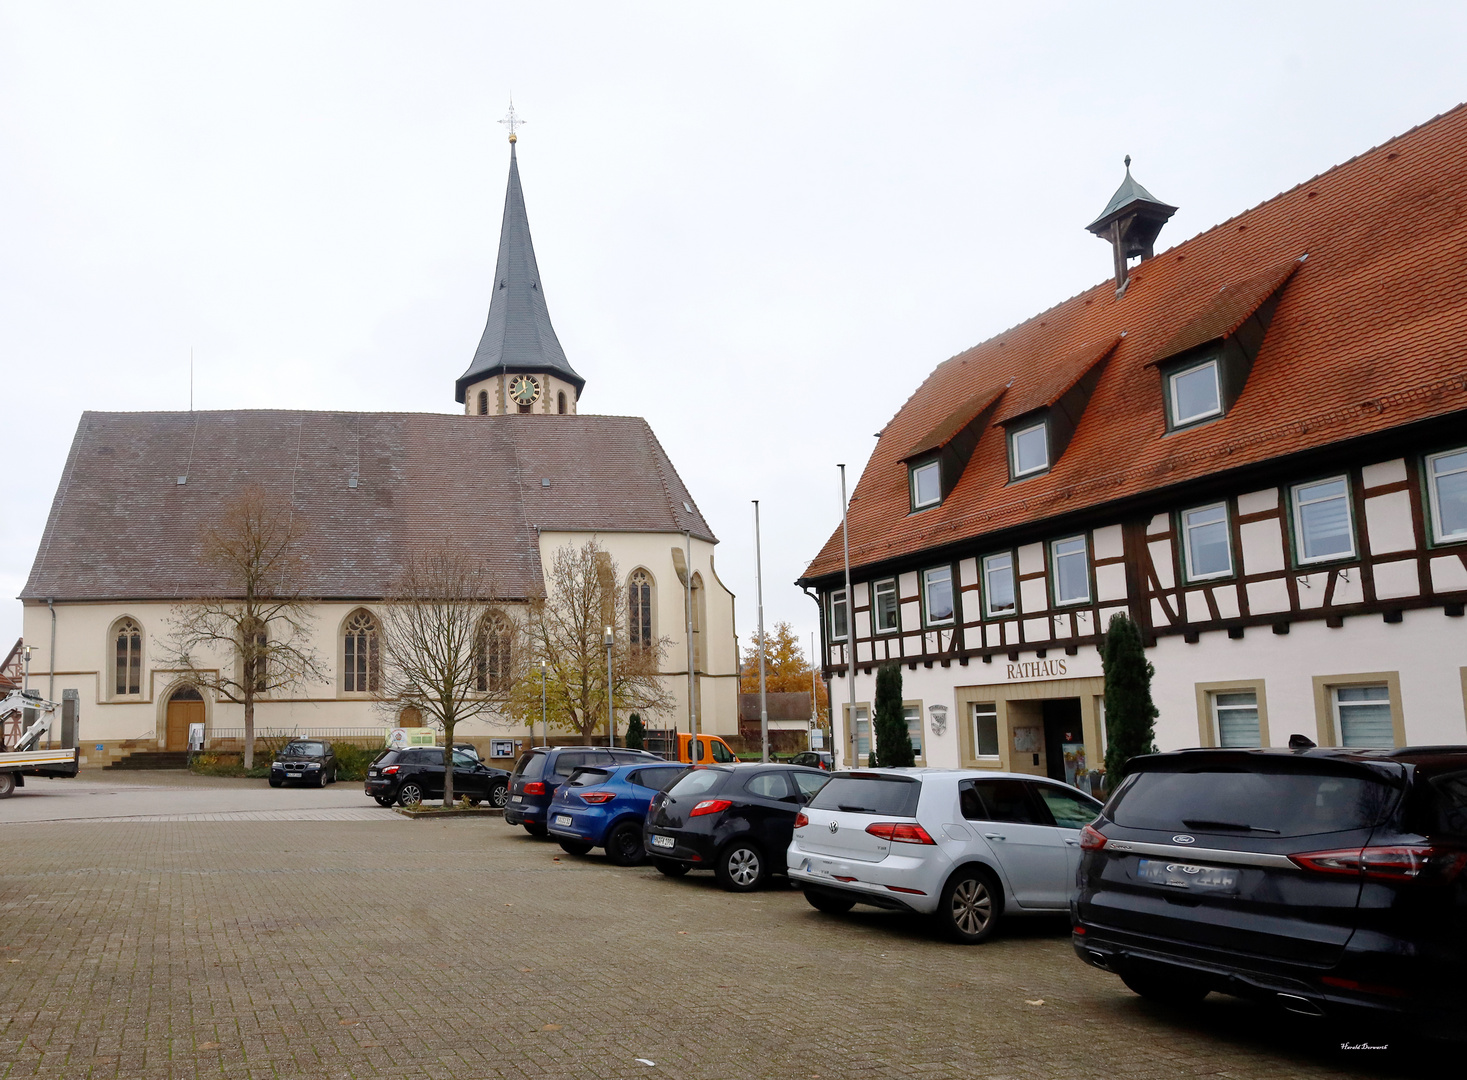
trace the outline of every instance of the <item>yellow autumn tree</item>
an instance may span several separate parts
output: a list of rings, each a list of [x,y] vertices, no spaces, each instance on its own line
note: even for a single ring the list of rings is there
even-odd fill
[[[770,693],[789,692],[809,692],[811,688],[811,666],[790,623],[778,622],[771,631],[766,630],[765,675],[766,691]],[[758,667],[758,636],[757,631],[743,654],[740,677],[740,693],[757,693],[759,688]],[[828,701],[825,684],[817,671],[815,680],[817,715],[823,719],[828,716]]]

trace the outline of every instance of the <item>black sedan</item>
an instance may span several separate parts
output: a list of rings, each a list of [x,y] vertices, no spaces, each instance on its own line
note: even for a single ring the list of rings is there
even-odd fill
[[[705,766],[692,769],[666,791],[653,798],[644,829],[644,848],[659,872],[678,877],[692,869],[712,869],[723,888],[744,893],[759,888],[771,873],[784,873],[786,850],[791,840],[796,816],[828,779],[830,774],[815,769],[784,765],[754,764]]]
[[[331,743],[313,740],[296,740],[289,743],[278,752],[271,765],[269,783],[271,787],[280,787],[287,783],[298,783],[321,787],[336,781],[336,758]]]
[[[442,747],[410,747],[388,751],[369,766],[364,785],[365,793],[386,808],[396,802],[404,806],[443,797],[445,772]],[[507,801],[509,772],[483,765],[476,757],[455,749],[453,753],[454,769],[453,784],[455,798],[467,797],[474,806],[486,802],[501,809]]]

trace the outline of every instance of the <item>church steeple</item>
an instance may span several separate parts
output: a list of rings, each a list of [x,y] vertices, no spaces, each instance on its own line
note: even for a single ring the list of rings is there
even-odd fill
[[[514,128],[519,122],[511,108],[510,127],[511,158],[494,283],[486,325],[472,362],[456,382],[456,401],[467,404],[468,413],[535,412],[573,412],[584,381],[568,362],[551,323],[533,247],[517,163]]]

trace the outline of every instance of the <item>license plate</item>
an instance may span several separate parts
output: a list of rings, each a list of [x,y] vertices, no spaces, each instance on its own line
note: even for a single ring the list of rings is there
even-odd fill
[[[302,773],[298,772],[289,772],[286,774],[287,778],[302,778]]]
[[[559,826],[568,827],[572,825],[572,818],[568,815],[557,815],[554,820],[554,823]]]
[[[375,778],[378,774],[378,769],[370,769],[368,775]]]
[[[1155,860],[1140,859],[1137,876],[1147,882],[1173,888],[1203,891],[1227,892],[1237,890],[1238,872],[1234,870]]]
[[[654,847],[670,849],[675,846],[675,841],[673,837],[660,835],[654,835],[652,839],[652,844]]]
[[[513,795],[510,801],[514,803],[522,803],[522,795]]]

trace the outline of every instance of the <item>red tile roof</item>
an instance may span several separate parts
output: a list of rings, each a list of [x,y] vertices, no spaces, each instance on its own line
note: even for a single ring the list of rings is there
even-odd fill
[[[872,564],[1363,435],[1467,409],[1467,106],[1461,106],[1136,266],[1122,298],[1109,280],[938,365],[885,428],[853,494],[849,515],[852,566]],[[1010,485],[1002,432],[986,431],[957,485],[940,506],[910,514],[905,457],[913,445],[974,393],[1013,381],[1003,403],[1048,397],[1059,359],[1121,336],[1068,446],[1049,473]],[[1160,374],[1149,364],[1177,343],[1239,325],[1266,297],[1258,292],[1307,254],[1287,283],[1243,392],[1224,418],[1167,436]],[[838,572],[842,565],[839,525],[805,572],[806,580]]]
[[[1156,365],[1190,350],[1231,335],[1282,287],[1303,262],[1302,258],[1288,260],[1284,264],[1222,288],[1202,312],[1159,349],[1147,365]]]

